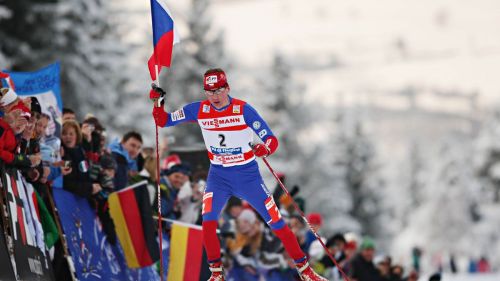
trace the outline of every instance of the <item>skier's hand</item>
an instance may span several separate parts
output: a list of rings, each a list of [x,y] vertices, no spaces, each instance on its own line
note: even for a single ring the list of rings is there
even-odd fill
[[[168,115],[165,111],[162,105],[161,107],[154,106],[152,114],[155,121],[156,125],[160,127],[164,127],[166,125],[168,117]]]
[[[150,99],[154,101],[156,107],[159,107],[164,105],[164,99],[166,95],[166,92],[161,88],[157,86],[155,85],[157,84],[152,83],[151,85],[152,89],[150,91]]]
[[[254,153],[257,157],[267,157],[271,152],[271,151],[268,146],[262,143],[260,143],[252,146],[252,149]]]

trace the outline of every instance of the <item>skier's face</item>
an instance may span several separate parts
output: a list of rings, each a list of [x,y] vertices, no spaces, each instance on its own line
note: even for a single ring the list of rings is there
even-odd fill
[[[229,88],[227,87],[221,87],[221,88],[211,91],[207,90],[206,89],[205,94],[207,98],[214,107],[218,109],[228,105],[229,103],[229,96],[228,98]]]

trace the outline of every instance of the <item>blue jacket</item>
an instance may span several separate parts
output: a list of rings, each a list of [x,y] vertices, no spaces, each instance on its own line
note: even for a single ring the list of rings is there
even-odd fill
[[[137,171],[137,163],[135,159],[131,159],[129,155],[128,151],[126,151],[118,140],[114,140],[109,146],[113,157],[117,163],[117,167],[114,180],[114,185],[116,190],[120,190],[128,186],[128,171]]]

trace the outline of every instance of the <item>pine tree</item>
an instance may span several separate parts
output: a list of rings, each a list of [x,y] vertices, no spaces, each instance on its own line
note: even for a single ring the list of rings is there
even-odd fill
[[[54,42],[54,53],[61,61],[62,67],[61,76],[63,97],[66,106],[73,108],[81,115],[88,113],[92,113],[102,120],[104,124],[113,126],[113,120],[119,100],[127,98],[126,86],[128,82],[124,72],[126,49],[120,42],[118,35],[114,32],[112,24],[109,19],[109,10],[108,1],[98,0],[70,0],[59,3],[56,13],[58,21],[54,26],[58,36]]]
[[[498,141],[500,134],[500,110],[496,109],[485,122],[475,142],[475,147],[476,151],[474,160],[476,171],[482,182],[491,192],[493,202],[500,203],[500,145]]]
[[[17,0],[15,1],[0,1],[0,35],[1,41],[0,48],[0,52],[5,59],[0,62],[3,68],[9,67],[10,70],[34,70],[40,67],[44,66],[50,62],[51,52],[50,48],[53,37],[53,33],[51,27],[56,20],[54,16],[54,10],[57,5],[56,0]]]
[[[314,115],[308,105],[303,98],[304,86],[296,82],[293,77],[293,68],[285,56],[276,52],[269,72],[265,73],[264,77],[259,77],[259,85],[263,88],[262,92],[266,93],[265,98],[263,102],[266,109],[265,118],[273,132],[277,137],[279,141],[279,148],[273,157],[277,162],[277,167],[286,171],[288,178],[294,182],[303,182],[309,177],[309,173],[303,169],[303,165],[307,159],[307,149],[311,144],[311,140],[304,137],[304,134]]]
[[[470,246],[475,220],[474,215],[471,211],[478,202],[479,185],[471,167],[471,148],[470,141],[461,136],[454,136],[444,144],[436,157],[436,166],[433,170],[434,174],[430,175],[431,180],[424,194],[425,199],[421,205],[415,209],[410,217],[410,222],[405,230],[401,232],[400,238],[407,241],[410,236],[410,241],[417,245],[425,246],[425,250],[431,255],[437,253],[443,254],[453,252],[472,253]]]
[[[210,2],[206,0],[192,0],[188,16],[187,23],[189,34],[182,34],[180,43],[175,46],[173,59],[171,68],[166,73],[166,79],[161,81],[161,85],[167,90],[167,96],[166,103],[169,111],[180,108],[188,103],[204,99],[203,86],[203,73],[210,68],[223,68],[228,76],[228,82],[231,83],[230,63],[225,53],[223,33],[212,28],[211,24],[212,16],[208,13]],[[202,142],[202,137],[199,129],[193,125],[177,126],[173,133],[182,145],[188,145]]]
[[[138,119],[137,115],[151,110],[135,110],[124,115],[120,107],[128,100],[135,98],[129,83],[134,74],[125,58],[130,47],[120,42],[119,37],[110,18],[110,12],[109,1],[99,0],[42,0],[32,1],[21,0],[7,2],[6,7],[12,10],[12,16],[7,19],[0,19],[1,33],[2,38],[7,38],[2,45],[1,50],[12,62],[11,70],[32,71],[56,61],[61,61],[61,80],[62,96],[65,106],[73,109],[82,117],[88,113],[92,113],[101,120],[103,124],[112,128],[130,127],[128,122]]]

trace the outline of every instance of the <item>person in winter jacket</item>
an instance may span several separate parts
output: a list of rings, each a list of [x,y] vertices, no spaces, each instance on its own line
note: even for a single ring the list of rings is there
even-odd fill
[[[374,241],[370,238],[365,238],[362,243],[360,247],[360,252],[351,260],[348,274],[352,281],[381,281],[381,276],[378,270],[375,266],[373,262],[375,251],[375,245]]]
[[[64,165],[66,167],[71,167],[71,172],[63,177],[63,188],[77,195],[88,198],[93,194],[99,193],[102,189],[100,183],[93,183],[89,173],[89,164],[83,148],[81,144],[82,137],[79,124],[76,121],[68,120],[63,123],[61,140],[62,138],[62,150]]]
[[[117,168],[115,172],[114,184],[115,190],[120,190],[128,186],[130,177],[138,173],[138,169],[136,160],[140,152],[142,145],[142,136],[136,132],[132,131],[125,134],[120,142],[116,141],[112,142],[109,146],[109,148],[117,164]]]

